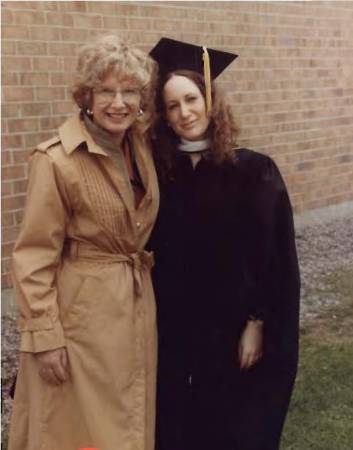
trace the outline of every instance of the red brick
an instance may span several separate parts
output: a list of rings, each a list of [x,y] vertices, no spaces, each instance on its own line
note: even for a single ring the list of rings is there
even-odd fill
[[[26,175],[25,174],[24,166],[20,165],[14,165],[12,166],[7,166],[2,168],[2,179],[5,180],[12,180],[22,178]]]
[[[15,21],[14,20],[13,12],[9,10],[5,9],[3,9],[1,15],[1,20],[2,24],[11,24]]]
[[[106,30],[106,28],[116,30],[120,30],[124,31],[129,28],[128,27],[128,18],[126,17],[112,16],[106,16],[108,17],[103,17],[103,26]]]
[[[81,1],[69,1],[71,2],[65,1],[61,1],[60,0],[59,5],[60,10],[66,12],[66,11],[79,12],[86,12],[87,8],[87,3],[89,2]]]
[[[77,59],[74,57],[65,57],[63,61],[63,70],[66,72],[72,72],[76,70],[77,64]]]
[[[103,24],[102,19],[103,18],[99,15],[94,16],[92,15],[74,14],[76,15],[73,15],[74,24],[73,26],[77,28],[101,28]]]
[[[57,26],[62,25],[68,27],[74,27],[73,16],[74,15],[65,13],[50,12],[46,14],[46,21],[47,25]]]
[[[29,30],[27,26],[21,26],[21,27],[13,25],[5,24],[7,25],[2,27],[2,38],[5,39],[28,39],[29,37]]]
[[[5,243],[1,246],[2,252],[2,257],[4,258],[11,257],[12,255],[13,250],[14,242],[10,243]]]
[[[1,184],[1,195],[4,196],[8,196],[12,194],[12,182],[7,182],[3,181]]]
[[[53,102],[51,106],[53,114],[56,115],[71,114],[77,111],[77,107],[74,105],[73,101],[67,101],[63,102]]]
[[[9,258],[3,258],[1,266],[1,272],[2,274],[6,274],[10,273],[12,269],[11,264],[11,258],[7,257]]]
[[[21,148],[23,144],[23,137],[20,135],[3,135],[2,138],[2,149],[4,150],[8,149]]]
[[[28,71],[32,69],[31,59],[29,57],[19,56],[7,56],[3,58],[2,59],[2,70],[5,71]]]
[[[26,134],[23,136],[24,142],[23,147],[28,150],[32,150],[40,143],[45,141],[54,136],[53,132],[41,132],[37,133],[30,133]]]
[[[65,99],[65,89],[62,87],[37,87],[36,90],[37,99],[40,100],[61,100]]]
[[[39,86],[43,86],[49,85],[49,74],[46,72],[32,72],[30,73],[24,73],[20,74],[20,83],[22,86],[29,85]]]
[[[2,108],[2,115],[4,118],[8,118],[19,117],[20,113],[20,106],[19,104],[9,103],[5,103]]]
[[[1,47],[2,55],[11,55],[16,53],[16,43],[12,41],[6,40],[2,40],[1,43]]]
[[[19,78],[18,73],[10,72],[6,72],[2,74],[2,82],[3,86],[12,85],[18,85],[19,83]]]
[[[69,43],[61,42],[57,43],[49,43],[48,46],[48,54],[52,56],[66,56],[75,55],[77,49],[77,45]]]
[[[86,29],[66,28],[61,28],[56,30],[63,36],[65,36],[65,40],[68,41],[76,41],[80,43],[81,44],[85,42],[90,38],[92,37],[92,33],[90,29]],[[56,39],[54,40],[58,40],[60,39]]]
[[[11,288],[13,285],[12,277],[11,273],[8,273],[1,276],[1,281],[2,287],[3,289],[7,288]]]
[[[116,2],[103,1],[89,1],[91,2],[86,2],[87,10],[90,13],[96,13],[104,15],[114,15],[116,7],[115,9]]]
[[[8,213],[2,212],[1,217],[2,226],[6,227],[7,226],[13,226],[14,224],[14,214],[12,213]]]
[[[18,235],[19,229],[19,227],[3,227],[2,230],[2,242],[7,243],[14,242],[16,239]]]
[[[122,15],[131,16],[136,16],[141,14],[139,13],[143,10],[143,6],[137,4],[133,2],[124,3],[122,2],[115,2],[115,14],[119,16],[124,16]]]
[[[11,3],[11,9],[30,10],[57,10],[58,6],[56,1],[35,1],[31,0],[33,1],[23,1],[9,2],[7,3]]]
[[[33,69],[36,71],[41,71],[46,70],[50,72],[59,70],[61,69],[60,60],[55,56],[42,56],[40,57],[33,57]]]
[[[52,116],[54,117],[42,118],[40,121],[40,129],[43,130],[55,130],[64,122],[65,118],[66,117],[60,116]]]
[[[35,116],[46,116],[50,114],[50,104],[42,102],[43,103],[24,103],[20,105],[22,116],[26,117]]]
[[[8,120],[8,124],[9,132],[12,133],[19,133],[24,132],[37,131],[39,126],[39,123],[37,118],[29,118],[25,119],[10,119]]]
[[[1,152],[1,160],[2,166],[11,165],[12,163],[12,152],[3,150]]]
[[[37,25],[46,23],[45,22],[45,15],[43,12],[33,11],[15,11],[14,14],[14,23],[19,24],[17,25],[39,24]]]
[[[18,42],[17,45],[17,52],[18,54],[27,55],[40,55],[42,56],[47,54],[47,44],[43,42]]]
[[[28,30],[29,38],[32,40],[36,41],[36,40],[48,42],[49,41],[56,40],[60,40],[61,38],[61,33],[59,29],[45,26],[37,26],[33,27],[29,27],[29,32]],[[67,35],[65,37],[68,39]],[[68,31],[70,30],[65,30]]]
[[[3,117],[2,119],[1,117],[1,129],[4,134],[7,134],[8,130],[8,120]]]
[[[73,82],[75,74],[74,72],[68,72],[70,73],[64,72],[52,72],[50,75],[50,84],[54,86],[63,86],[68,87],[66,86],[71,86]]]
[[[31,152],[35,147],[35,144],[33,144],[32,148],[29,150],[20,150],[22,151],[17,150],[13,152],[13,158],[14,164],[23,164],[28,162],[28,159]]]
[[[13,181],[13,194],[22,194],[27,192],[27,179],[23,179],[25,180],[21,180]]]
[[[2,207],[3,211],[13,211],[19,209],[23,209],[25,202],[26,196],[24,195],[18,195],[16,196],[8,197],[2,199]]]

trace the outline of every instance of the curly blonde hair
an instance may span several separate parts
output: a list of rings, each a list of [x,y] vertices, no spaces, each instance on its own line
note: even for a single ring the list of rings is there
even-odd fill
[[[141,100],[141,108],[144,113],[138,120],[140,129],[146,130],[152,123],[154,116],[154,96],[157,77],[157,65],[147,54],[137,48],[126,43],[117,34],[106,34],[96,38],[96,39],[80,48],[78,55],[78,60],[76,76],[71,92],[74,100],[81,110],[86,110],[92,108],[93,89],[97,88],[104,79],[111,71],[115,72],[117,76],[123,78],[128,77],[135,81],[140,88]]]
[[[155,142],[154,149],[155,157],[159,170],[163,177],[173,169],[173,158],[180,140],[171,127],[168,126],[165,119],[165,105],[163,97],[163,90],[166,83],[174,76],[182,76],[187,78],[196,84],[205,99],[206,97],[204,77],[195,71],[187,70],[177,70],[167,74],[159,80],[156,93],[156,108],[158,116],[154,129],[154,138]],[[210,122],[208,130],[208,136],[211,142],[210,151],[208,157],[213,160],[217,164],[227,161],[235,161],[235,156],[234,149],[236,145],[236,140],[239,133],[239,129],[236,123],[230,107],[224,100],[222,95],[216,85],[212,83],[212,109],[210,113]]]

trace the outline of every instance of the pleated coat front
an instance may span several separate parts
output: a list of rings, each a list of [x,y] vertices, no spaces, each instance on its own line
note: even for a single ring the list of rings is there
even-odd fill
[[[102,450],[154,450],[155,386],[157,349],[154,295],[149,272],[153,264],[152,255],[143,250],[155,221],[159,199],[157,180],[149,148],[141,137],[132,139],[137,165],[146,193],[136,209],[123,154],[118,167],[92,139],[79,117],[75,116],[67,121],[59,130],[59,136],[38,146],[31,159],[27,204],[21,233],[15,246],[14,259],[14,278],[20,315],[21,353],[10,434],[9,450],[77,450],[88,446]],[[48,385],[39,375],[34,353],[63,347],[67,349],[71,374],[68,381],[59,386]]]

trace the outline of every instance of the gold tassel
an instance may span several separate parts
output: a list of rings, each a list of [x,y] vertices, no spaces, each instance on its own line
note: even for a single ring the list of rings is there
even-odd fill
[[[211,110],[212,108],[212,100],[211,85],[211,81],[210,62],[209,55],[207,49],[207,47],[203,46],[203,52],[204,74],[205,83],[206,95],[206,109],[208,114]]]

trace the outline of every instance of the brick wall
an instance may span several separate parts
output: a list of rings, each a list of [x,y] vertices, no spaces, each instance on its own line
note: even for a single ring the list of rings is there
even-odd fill
[[[233,106],[242,130],[241,143],[274,156],[286,179],[296,212],[353,200],[353,2],[110,2],[15,2],[7,1],[2,3],[2,66],[3,98],[2,121],[2,192],[3,286],[10,286],[9,268],[10,256],[22,217],[25,200],[27,168],[26,161],[29,153],[37,143],[53,135],[57,126],[74,110],[68,88],[75,65],[75,53],[77,46],[95,34],[110,30],[117,30],[147,51],[162,35],[237,52],[240,56],[230,69],[220,77],[220,82]]]

